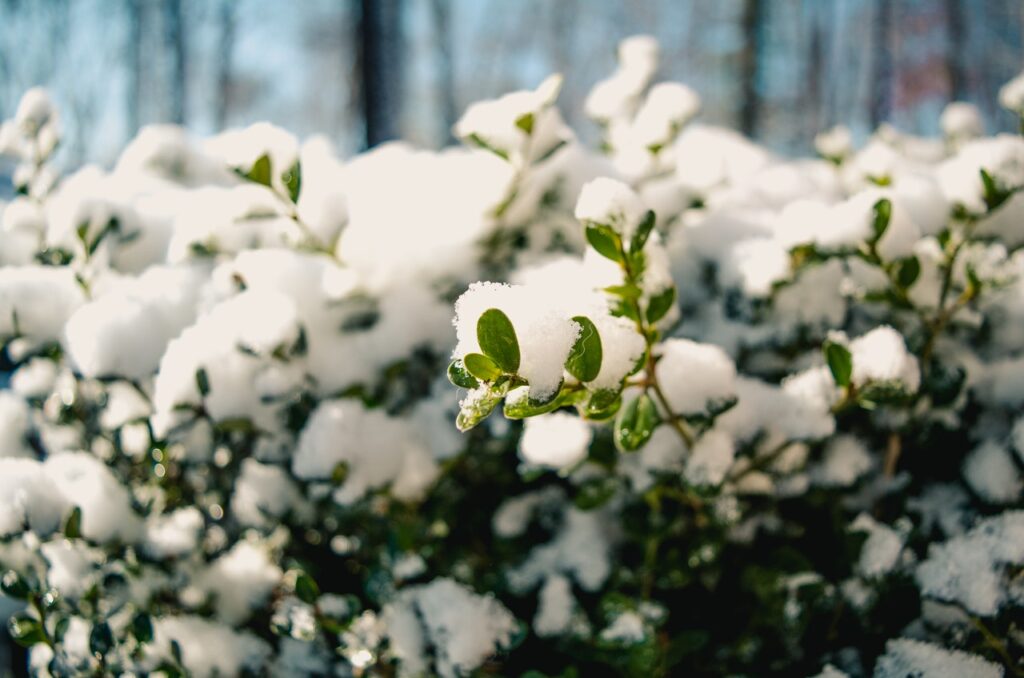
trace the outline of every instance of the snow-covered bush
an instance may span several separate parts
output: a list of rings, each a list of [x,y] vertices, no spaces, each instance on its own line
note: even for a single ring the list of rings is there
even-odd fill
[[[300,141],[266,123],[201,140],[166,125],[144,129],[110,170],[89,166],[61,178],[51,168],[60,122],[45,92],[32,90],[0,132],[0,151],[14,160],[15,199],[0,207],[0,332],[10,384],[0,395],[0,607],[31,671],[39,675],[634,676],[700,675],[995,676],[1022,672],[1024,577],[1024,139],[983,135],[976,109],[957,103],[942,116],[943,140],[918,139],[884,126],[859,149],[843,127],[818,135],[819,159],[783,159],[732,132],[694,122],[700,99],[680,83],[654,83],[659,46],[638,36],[621,44],[619,69],[593,89],[585,108],[604,131],[601,150],[585,148],[559,116],[557,75],[535,89],[472,105],[454,129],[466,147],[426,153],[397,142],[342,161],[322,138]],[[1016,116],[1022,113],[1019,82],[1000,97]]]

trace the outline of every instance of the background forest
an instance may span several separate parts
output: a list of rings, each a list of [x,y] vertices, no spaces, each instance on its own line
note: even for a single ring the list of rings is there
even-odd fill
[[[326,133],[344,155],[395,136],[432,148],[451,142],[450,127],[470,102],[538,84],[551,71],[568,75],[559,102],[569,124],[594,141],[598,130],[582,113],[582,100],[591,86],[613,68],[615,44],[637,32],[653,34],[662,44],[662,78],[687,83],[703,97],[703,121],[735,128],[778,151],[807,153],[816,132],[842,122],[861,140],[882,120],[910,133],[935,135],[940,109],[951,100],[971,101],[981,107],[990,132],[1013,128],[1012,115],[997,108],[997,87],[1017,73],[1024,58],[1024,4],[1018,0],[754,0],[599,2],[584,0],[310,0],[286,3],[262,0],[0,0],[0,110],[11,111],[27,87],[44,84],[55,93],[66,124],[64,163],[75,167],[85,159],[109,162],[142,124],[176,122],[202,134],[265,119],[300,134]]]

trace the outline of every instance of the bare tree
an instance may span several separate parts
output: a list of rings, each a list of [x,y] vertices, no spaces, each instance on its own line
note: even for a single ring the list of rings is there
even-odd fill
[[[171,59],[170,80],[168,89],[169,99],[169,119],[176,124],[184,124],[186,118],[187,104],[187,49],[184,23],[185,19],[184,15],[183,0],[165,0],[164,7],[164,35],[166,47]]]
[[[965,34],[964,13],[960,0],[945,0],[945,13],[947,32],[946,62],[950,96],[952,101],[965,100],[967,87],[966,78],[963,67],[963,55],[966,45]]]
[[[875,20],[872,25],[873,72],[871,81],[874,89],[870,105],[870,122],[874,128],[891,117],[892,109],[893,67],[893,18],[895,0],[877,0]]]
[[[360,92],[365,122],[365,137],[367,148],[398,136],[398,126],[401,96],[401,0],[362,0],[359,33]]]
[[[458,115],[458,111],[455,93],[454,46],[451,23],[451,4],[449,0],[432,0],[431,4],[436,40],[439,96],[440,100],[440,127],[438,139],[444,144],[453,140],[452,129]]]
[[[758,88],[760,60],[762,44],[761,35],[762,24],[765,20],[763,0],[744,0],[741,18],[741,27],[744,38],[744,44],[740,57],[740,128],[747,136],[754,136],[757,130],[761,105]]]
[[[125,47],[128,88],[126,100],[128,135],[134,135],[139,129],[142,123],[141,107],[142,97],[143,69],[143,50],[144,12],[142,0],[127,0],[126,5],[128,26],[127,35],[127,43]]]
[[[233,78],[232,65],[236,29],[235,0],[221,0],[218,7],[217,22],[219,39],[217,47],[216,70],[216,81],[217,91],[215,99],[214,119],[216,128],[220,130],[226,126],[232,99]]]

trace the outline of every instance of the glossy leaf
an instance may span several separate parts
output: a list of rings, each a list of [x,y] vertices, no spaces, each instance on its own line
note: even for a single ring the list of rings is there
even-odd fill
[[[911,287],[919,277],[921,269],[919,259],[915,256],[911,256],[897,261],[896,272],[896,282],[900,287],[905,289]]]
[[[254,163],[248,172],[244,172],[243,176],[252,182],[269,187],[272,185],[272,167],[269,155],[263,153]]]
[[[479,382],[467,369],[462,359],[456,359],[451,362],[448,367],[447,374],[449,381],[454,385],[462,388],[473,389],[479,387]]]
[[[23,577],[13,570],[9,570],[0,577],[0,591],[7,597],[18,600],[24,600],[28,598],[31,592],[29,585]]]
[[[485,311],[480,317],[477,323],[477,336],[482,352],[490,358],[505,372],[514,373],[518,370],[520,363],[520,351],[518,341],[514,327],[505,313],[498,309],[492,308]]]
[[[884,198],[877,201],[874,205],[874,213],[872,225],[873,231],[873,236],[872,240],[876,242],[881,239],[888,227],[891,219],[892,211],[892,204],[890,200]]]
[[[485,382],[490,382],[496,380],[503,373],[496,363],[490,358],[482,354],[474,353],[470,353],[463,357],[463,363],[470,376]]]
[[[290,169],[282,175],[282,181],[287,189],[289,197],[292,203],[297,203],[300,195],[302,182],[301,165],[297,159]]]
[[[18,612],[11,616],[8,621],[8,631],[12,639],[19,645],[23,647],[30,647],[36,644],[45,642],[46,636],[41,623],[39,620],[31,616],[26,612]]]
[[[826,362],[837,386],[845,387],[850,384],[852,373],[852,356],[849,350],[841,344],[831,341],[826,341],[823,345],[823,351]]]
[[[660,416],[652,399],[645,393],[625,404],[619,411],[615,423],[614,438],[616,446],[621,450],[628,452],[638,450],[649,440],[660,421]]]
[[[647,322],[651,324],[655,324],[667,315],[675,303],[676,299],[676,290],[674,286],[669,286],[666,289],[651,297],[648,303],[646,314]]]
[[[476,426],[493,412],[504,396],[504,390],[490,389],[464,401],[461,409],[456,419],[456,427],[463,432],[470,430]]]
[[[606,258],[616,262],[621,262],[622,260],[618,237],[612,229],[606,226],[597,224],[588,224],[585,229],[586,238],[589,244],[600,254]]]
[[[581,415],[588,419],[600,421],[608,419],[615,415],[619,410],[622,404],[621,391],[612,389],[598,389],[591,394],[589,398],[581,407]]]
[[[656,216],[654,212],[649,209],[640,223],[630,242],[630,252],[637,252],[642,250],[648,239],[656,223]]]
[[[65,536],[69,539],[75,539],[81,537],[81,528],[82,512],[80,507],[75,506],[65,522],[63,530]]]
[[[581,326],[580,334],[571,350],[565,365],[568,372],[582,382],[588,382],[594,380],[600,372],[603,358],[603,348],[599,332],[593,322],[585,316],[576,316],[572,319]]]
[[[306,573],[300,573],[296,579],[295,588],[296,595],[301,601],[311,605],[315,604],[320,595],[320,590],[314,579]]]

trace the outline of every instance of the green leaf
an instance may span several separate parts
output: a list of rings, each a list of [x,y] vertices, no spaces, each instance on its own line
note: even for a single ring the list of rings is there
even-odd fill
[[[99,622],[94,624],[90,633],[89,640],[89,646],[90,650],[94,655],[105,656],[114,646],[114,641],[113,634],[109,625],[105,622]]]
[[[896,265],[896,281],[899,286],[904,289],[911,287],[918,278],[921,270],[920,262],[916,256],[912,256],[899,260]]]
[[[504,396],[505,392],[504,388],[498,389],[493,388],[474,395],[463,402],[462,407],[456,419],[456,427],[463,432],[472,429],[493,412]]]
[[[539,401],[529,397],[529,387],[524,386],[512,391],[506,398],[503,409],[503,413],[506,418],[514,420],[537,416],[548,413],[557,409],[562,405],[561,395],[557,390],[554,396],[545,401]]]
[[[1010,197],[1011,193],[1000,186],[994,177],[985,169],[981,169],[980,174],[984,192],[984,200],[989,211],[993,210],[1000,206]]]
[[[639,299],[642,294],[642,290],[637,286],[628,282],[627,284],[608,286],[610,287],[605,287],[603,291],[609,294],[626,299],[634,300]]]
[[[827,339],[823,345],[823,352],[830,371],[837,386],[844,387],[849,386],[852,374],[852,356],[849,350],[841,344],[828,340]]]
[[[320,590],[314,579],[306,573],[300,573],[296,579],[295,588],[296,596],[302,601],[311,605],[315,604],[320,595]]]
[[[649,299],[646,312],[647,320],[649,324],[655,324],[667,315],[675,303],[676,299],[676,290],[674,286],[669,286],[664,290],[654,295]]]
[[[46,635],[41,623],[38,619],[32,617],[26,612],[22,611],[11,616],[8,621],[8,631],[13,640],[22,647],[29,647],[46,641]]]
[[[455,359],[448,365],[447,375],[450,382],[454,385],[462,388],[473,389],[479,387],[479,382],[467,369],[462,359]]]
[[[630,252],[637,252],[642,250],[655,226],[656,216],[654,212],[649,210],[645,215],[631,239],[630,248]]]
[[[111,218],[104,226],[96,236],[92,242],[87,246],[86,251],[89,256],[93,255],[99,247],[102,242],[108,235],[117,231],[120,229],[120,221],[116,218]]]
[[[592,321],[584,316],[576,316],[572,319],[581,326],[581,331],[579,336],[571,350],[565,365],[567,371],[582,382],[589,382],[597,377],[601,368],[603,356],[602,342],[598,330]]]
[[[75,539],[81,537],[81,526],[82,512],[80,507],[75,506],[65,522],[63,530],[65,536],[69,539]]]
[[[888,199],[884,198],[877,201],[874,205],[874,215],[872,224],[873,232],[872,242],[876,242],[881,239],[888,227],[891,219],[892,211],[892,202]]]
[[[154,634],[153,626],[150,616],[144,612],[139,612],[131,619],[130,629],[131,635],[134,636],[139,643],[147,643],[152,641]]]
[[[9,570],[0,577],[0,590],[5,595],[11,598],[19,600],[25,600],[29,597],[31,590],[26,580],[14,570]]]
[[[290,169],[282,175],[282,181],[287,188],[289,197],[292,203],[297,203],[300,195],[302,178],[300,161],[297,159]]]
[[[514,327],[505,313],[498,309],[492,308],[487,310],[482,314],[477,323],[477,336],[479,344],[483,353],[492,359],[503,371],[514,374],[518,370],[520,363],[520,350]]]
[[[615,415],[619,410],[622,403],[621,390],[611,389],[598,389],[592,393],[587,401],[583,403],[580,409],[581,415],[587,419],[600,421],[608,419]]]
[[[252,182],[266,186],[271,188],[272,182],[272,167],[270,158],[268,154],[262,154],[254,163],[248,172],[243,173],[242,176]]]
[[[463,357],[463,363],[470,376],[486,382],[492,382],[501,376],[502,372],[498,365],[490,358],[482,354],[474,353],[470,353]]]
[[[622,262],[622,257],[619,236],[608,226],[590,223],[586,226],[585,231],[586,238],[589,244],[600,254],[606,258],[616,262]]]
[[[968,283],[967,290],[971,297],[976,296],[983,286],[983,282],[978,275],[976,267],[969,263],[965,267],[965,271]]]
[[[200,368],[195,372],[196,385],[202,397],[207,396],[210,392],[210,387],[208,375],[204,368]]]
[[[637,398],[625,404],[619,411],[615,423],[614,438],[616,446],[622,451],[627,452],[638,450],[649,440],[661,420],[653,400],[644,392]]]
[[[534,115],[532,112],[524,114],[516,119],[515,122],[516,127],[522,130],[527,136],[532,135],[534,124]]]
[[[482,149],[486,150],[498,156],[507,162],[509,159],[509,154],[504,150],[496,147],[487,142],[487,141],[475,133],[471,133],[464,139]]]

